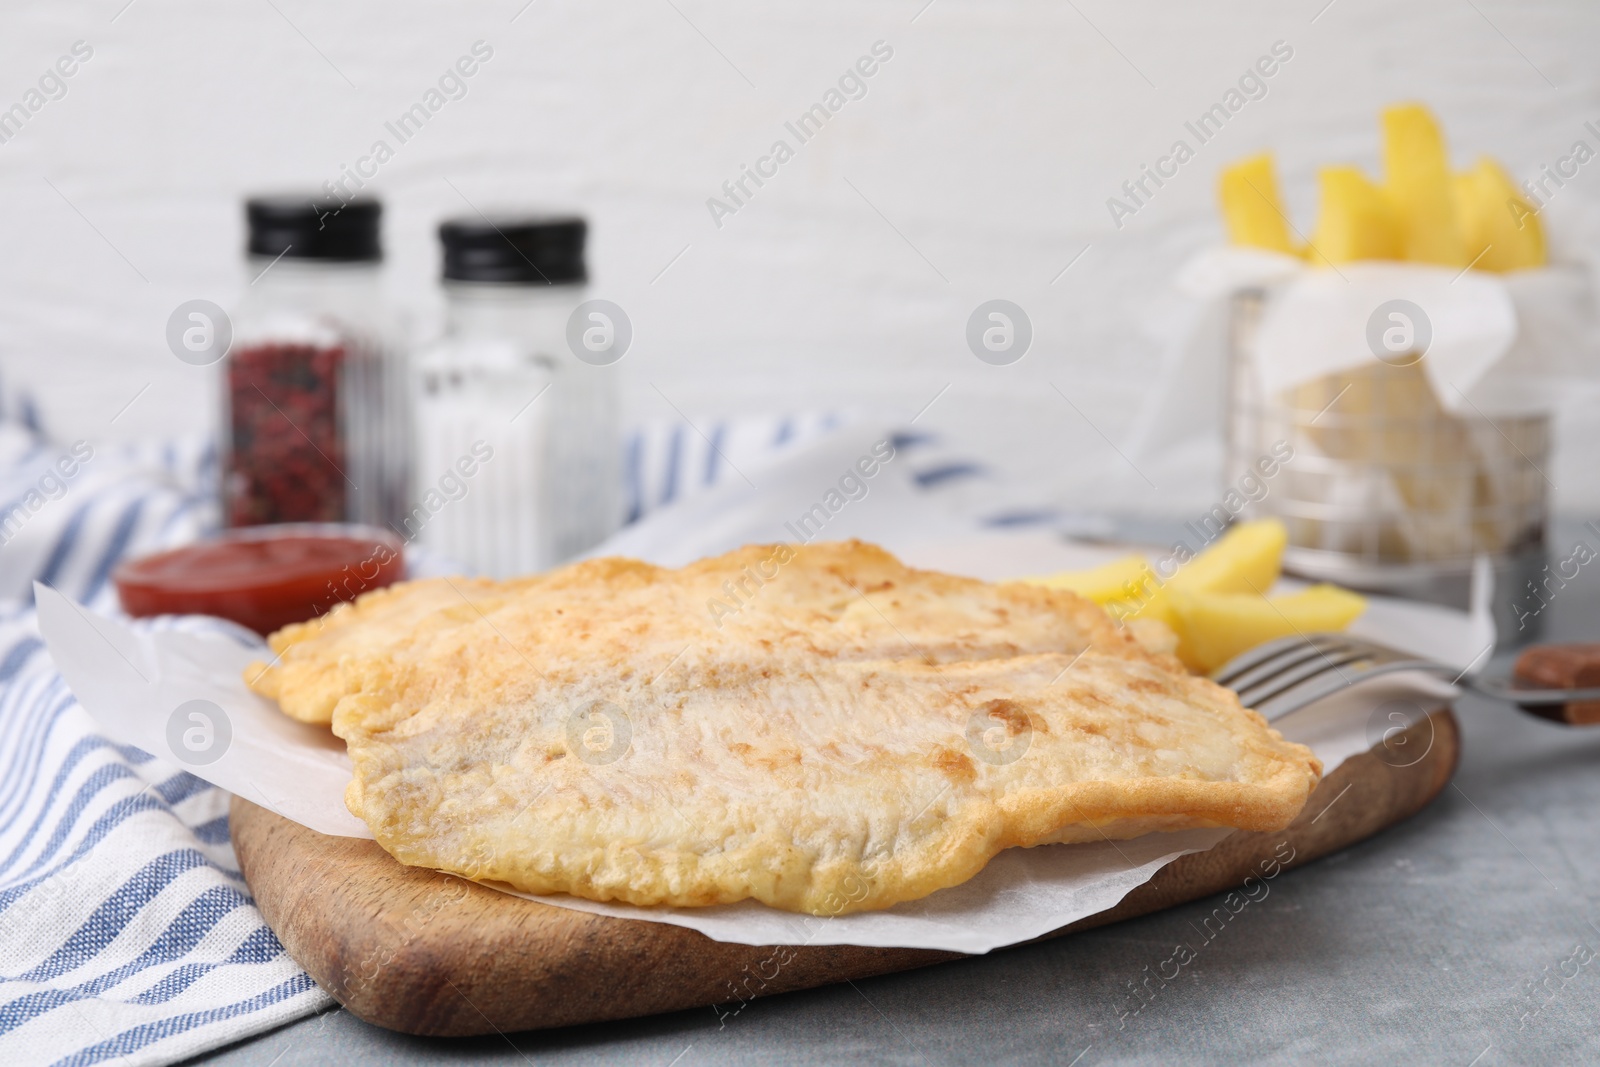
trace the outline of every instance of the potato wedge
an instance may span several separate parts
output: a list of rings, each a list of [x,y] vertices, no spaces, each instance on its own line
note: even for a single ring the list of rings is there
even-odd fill
[[[1021,579],[1027,583],[1051,588],[1071,590],[1102,605],[1117,621],[1147,619],[1171,625],[1171,613],[1161,588],[1162,584],[1148,560],[1141,555],[1129,555],[1094,568]]]
[[[1278,189],[1272,156],[1266,153],[1236,162],[1224,170],[1220,180],[1221,205],[1230,243],[1240,246],[1258,248],[1294,255],[1301,254],[1293,241]]]
[[[1405,249],[1403,236],[1390,201],[1381,188],[1367,178],[1356,166],[1330,166],[1320,170],[1321,201],[1317,225],[1307,257],[1313,265],[1334,265],[1365,260],[1393,260],[1403,258]]]
[[[1402,232],[1406,260],[1461,268],[1469,262],[1457,215],[1445,145],[1441,131],[1431,113],[1420,104],[1409,104],[1384,109],[1382,120],[1384,137],[1385,187]]]
[[[1280,576],[1283,555],[1288,539],[1286,526],[1276,518],[1237,523],[1230,527],[1221,538],[1179,569],[1167,584],[1171,589],[1185,591],[1265,595]]]
[[[1061,572],[1057,574],[1024,579],[1026,583],[1051,588],[1069,590],[1102,604],[1136,595],[1140,589],[1153,581],[1153,571],[1149,562],[1142,555],[1132,554],[1088,570]]]
[[[1363,612],[1367,601],[1356,593],[1331,585],[1321,584],[1292,595],[1270,598],[1247,594],[1230,594],[1170,590],[1169,594],[1179,640],[1178,656],[1192,669],[1207,674],[1249,649],[1282,636],[1343,630]]]
[[[1500,166],[1493,159],[1481,158],[1473,169],[1455,176],[1453,188],[1468,259],[1479,270],[1505,272],[1544,266],[1548,259],[1541,221],[1531,205]]]
[[[1176,623],[1167,587],[1199,592],[1264,594],[1278,579],[1288,531],[1278,519],[1237,523],[1213,544],[1181,567],[1165,584],[1145,557],[1128,555],[1096,568],[1022,579],[1031,584],[1074,591],[1102,605],[1117,620],[1153,620],[1174,627]]]
[[[1174,622],[1169,599],[1165,589],[1153,585],[1143,590],[1137,596],[1109,601],[1103,605],[1113,618],[1120,621],[1155,621],[1170,627]]]

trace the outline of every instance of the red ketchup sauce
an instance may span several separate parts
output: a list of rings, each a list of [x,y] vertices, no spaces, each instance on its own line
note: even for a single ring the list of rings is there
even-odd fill
[[[289,525],[234,531],[213,540],[123,562],[112,574],[123,608],[131,616],[142,617],[165,614],[204,614],[223,617],[266,635],[286,625],[319,616],[338,603],[391,584],[404,576],[403,541],[379,529],[358,527],[332,528],[309,525]]]

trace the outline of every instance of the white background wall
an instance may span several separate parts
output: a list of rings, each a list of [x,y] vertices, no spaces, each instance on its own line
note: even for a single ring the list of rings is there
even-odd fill
[[[210,415],[210,371],[183,366],[164,348],[164,321],[178,302],[203,296],[228,306],[243,287],[241,195],[318,184],[351,163],[477,39],[493,46],[494,58],[380,173],[392,289],[425,334],[437,315],[435,222],[476,205],[573,205],[591,216],[595,293],[624,305],[635,323],[635,347],[621,365],[635,418],[671,416],[652,383],[690,414],[804,405],[883,409],[907,418],[949,382],[952,387],[922,420],[1009,468],[1037,498],[1159,511],[1205,504],[1214,484],[1153,466],[1153,490],[1102,439],[1125,443],[1144,392],[1160,367],[1161,331],[1183,314],[1168,281],[1185,256],[1221,236],[1213,195],[1217,170],[1235,157],[1273,146],[1298,226],[1310,230],[1317,165],[1348,160],[1376,169],[1378,108],[1397,99],[1423,99],[1442,117],[1458,166],[1490,152],[1522,179],[1565,152],[1600,113],[1600,5],[1496,0],[1311,0],[1214,4],[944,0],[735,4],[720,0],[510,0],[468,5],[241,0],[230,3],[102,0],[6,7],[0,14],[0,107],[15,101],[77,39],[91,43],[95,56],[0,154],[0,373],[35,390],[56,435],[108,439],[203,427]],[[1105,199],[1157,157],[1277,39],[1295,49],[1265,98],[1251,103],[1122,229],[1112,226]],[[855,100],[736,216],[715,227],[704,203],[881,38],[895,52]],[[1033,351],[1013,367],[983,366],[964,347],[963,324],[976,303],[998,295],[1023,305],[1036,325]],[[1554,478],[1567,508],[1600,509],[1600,412],[1564,424]],[[1600,235],[1600,162],[1569,183],[1545,214],[1558,249],[1587,258]],[[1071,396],[1092,427],[1049,384]]]

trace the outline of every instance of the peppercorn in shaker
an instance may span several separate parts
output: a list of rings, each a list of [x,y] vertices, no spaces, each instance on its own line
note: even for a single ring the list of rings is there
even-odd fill
[[[355,522],[392,527],[403,514],[408,470],[408,393],[404,368],[383,317],[378,279],[380,206],[376,201],[321,202],[308,198],[253,198],[246,204],[250,282],[234,322],[234,341],[224,362],[223,513],[229,527],[292,522]]]
[[[444,336],[418,356],[416,371],[417,456],[412,505],[402,532],[481,574],[503,577],[546,569],[598,543],[618,527],[621,513],[621,458],[616,371],[609,358],[579,360],[568,343],[569,325],[584,300],[586,223],[579,217],[462,218],[441,224],[447,317]]]

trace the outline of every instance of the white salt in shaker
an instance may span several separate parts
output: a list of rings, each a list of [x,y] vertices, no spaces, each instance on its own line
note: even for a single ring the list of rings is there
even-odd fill
[[[400,532],[479,574],[502,578],[549,568],[600,542],[617,528],[622,510],[616,370],[604,348],[619,341],[612,318],[598,311],[600,326],[577,330],[579,359],[569,338],[569,325],[586,326],[585,221],[578,217],[539,217],[453,219],[441,225],[447,310],[444,336],[419,355],[416,365],[416,452],[413,506]]]

